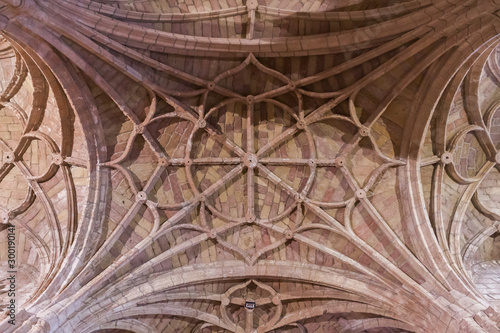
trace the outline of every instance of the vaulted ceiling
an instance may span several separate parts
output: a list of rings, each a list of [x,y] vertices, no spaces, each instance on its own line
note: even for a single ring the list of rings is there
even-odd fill
[[[226,0],[0,0],[0,14],[0,278],[1,332],[77,332],[81,333],[220,332],[343,332],[500,332],[500,114],[500,2],[491,0],[330,1]],[[16,326],[8,323],[6,234],[8,225],[16,228],[17,302]]]

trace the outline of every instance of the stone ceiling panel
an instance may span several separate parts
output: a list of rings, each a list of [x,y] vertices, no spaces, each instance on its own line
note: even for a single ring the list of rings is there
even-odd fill
[[[5,37],[0,46],[0,145],[3,163],[0,169],[0,206],[4,224],[14,225],[27,241],[18,255],[38,273],[37,285],[18,315],[19,326],[0,325],[5,332],[366,332],[499,332],[500,312],[473,282],[474,265],[497,259],[498,222],[496,174],[500,171],[496,119],[500,71],[498,66],[499,6],[495,1],[463,3],[459,1],[306,1],[172,1],[0,0],[0,29]]]

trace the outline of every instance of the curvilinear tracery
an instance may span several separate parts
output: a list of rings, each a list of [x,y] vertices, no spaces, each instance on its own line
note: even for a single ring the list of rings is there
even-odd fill
[[[352,210],[356,202],[365,198],[368,190],[388,167],[401,165],[405,163],[387,157],[375,149],[377,156],[382,163],[365,174],[356,175],[363,181],[361,186],[349,170],[354,164],[350,154],[364,137],[365,144],[377,146],[369,128],[360,123],[351,100],[350,115],[334,114],[322,104],[314,110],[303,108],[303,96],[311,93],[299,88],[301,81],[293,82],[285,76],[260,64],[251,54],[242,64],[217,76],[202,93],[202,104],[196,108],[178,108],[165,113],[157,111],[157,102],[155,97],[144,121],[135,124],[124,151],[119,157],[104,164],[120,171],[128,181],[130,188],[136,197],[135,210],[142,204],[146,204],[156,218],[150,234],[155,235],[160,225],[163,233],[172,228],[187,228],[204,234],[197,241],[204,241],[207,236],[230,250],[236,252],[249,264],[254,264],[259,257],[293,239],[304,242],[327,254],[333,251],[302,233],[314,230],[349,235],[355,235],[349,221],[342,223],[322,208],[330,209],[347,208],[347,215]],[[140,134],[158,159],[158,165],[142,189],[137,187],[131,171],[122,166],[127,160]],[[242,87],[241,91],[224,91],[228,96],[221,96],[220,100],[210,101],[211,92],[217,89],[219,82],[243,72],[249,69],[281,79],[273,89]],[[171,166],[183,170],[189,189],[185,185],[182,194],[174,198],[176,204],[168,206],[154,200],[147,200],[148,196],[158,198],[164,196],[165,182],[160,189],[156,185],[163,182],[162,174],[171,175]],[[257,241],[258,235],[245,239],[255,247],[251,254],[242,249],[243,245],[231,243],[225,235],[236,227],[243,233],[260,232],[263,242]],[[165,126],[179,120],[175,133],[179,132],[181,145],[172,152],[161,146],[161,135],[166,133]],[[329,140],[336,144],[334,136],[326,137],[325,132],[334,133],[341,131],[352,137],[349,143],[333,146]],[[178,209],[184,207],[163,224],[158,210]],[[199,216],[187,225],[177,225],[186,215],[199,208]],[[342,184],[345,194],[333,198],[333,184]],[[128,213],[121,222],[124,226],[129,224],[134,215]],[[338,261],[355,266],[359,265],[348,258],[342,258]],[[279,100],[284,95],[289,99]]]
[[[500,332],[500,230],[499,192],[500,180],[500,124],[499,3],[495,0],[324,1],[224,0],[143,0],[0,0],[0,160],[0,247],[0,332],[164,333],[397,332]],[[7,270],[6,235],[9,228],[16,228],[18,272],[15,324],[9,323]]]

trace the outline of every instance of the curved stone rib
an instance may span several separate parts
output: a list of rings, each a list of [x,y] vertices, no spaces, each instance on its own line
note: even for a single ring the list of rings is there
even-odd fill
[[[126,21],[149,22],[153,23],[164,22],[188,22],[211,19],[217,19],[235,16],[246,13],[247,9],[246,6],[239,6],[206,12],[186,13],[147,13],[136,11],[123,9],[107,5],[107,4],[99,2],[86,0],[82,0],[78,2],[70,1],[67,2],[72,2],[79,7],[86,8],[98,13]]]
[[[452,261],[451,263],[460,274],[463,279],[467,279],[466,284],[473,286],[472,281],[468,280],[468,275],[465,271],[464,265],[461,254],[461,244],[460,240],[461,236],[461,231],[466,210],[478,188],[481,182],[488,174],[495,165],[491,162],[487,162],[482,168],[478,174],[480,177],[479,181],[469,184],[458,201],[454,209],[449,229],[448,241],[450,248],[450,252]]]
[[[26,78],[28,71],[26,66],[24,62],[19,53],[15,52],[16,61],[15,66],[14,72],[7,86],[4,90],[0,96],[0,101],[5,102],[11,101],[11,100],[19,91]]]
[[[326,20],[327,21],[364,21],[368,19],[376,19],[389,18],[410,13],[415,10],[422,9],[431,5],[431,1],[414,0],[406,2],[403,4],[394,4],[390,6],[374,9],[363,10],[339,11],[324,12],[320,11],[297,11],[288,9],[269,7],[271,6],[259,6],[257,11],[264,14],[279,17],[285,17],[294,16],[298,18],[309,20],[318,21]]]
[[[107,323],[102,323],[106,318],[99,318],[96,323],[95,321],[90,327],[85,329],[82,333],[91,333],[97,330],[108,330],[106,329],[113,330],[120,329],[125,330],[132,331],[136,333],[157,333],[157,330],[151,326],[139,320],[133,319],[125,319],[121,318],[115,321],[105,322]]]

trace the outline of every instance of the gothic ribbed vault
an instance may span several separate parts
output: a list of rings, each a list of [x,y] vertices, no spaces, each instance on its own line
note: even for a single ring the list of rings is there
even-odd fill
[[[0,0],[0,8],[0,295],[5,296],[7,272],[5,242],[8,225],[16,228],[18,272],[16,325],[9,324],[8,311],[0,313],[1,332],[151,333],[266,332],[380,332],[500,332],[500,3],[496,0],[319,1],[235,0]]]

